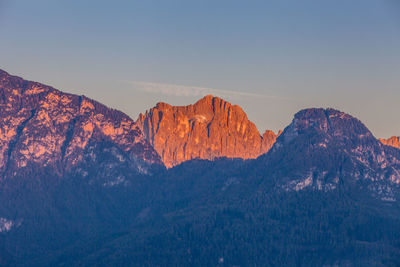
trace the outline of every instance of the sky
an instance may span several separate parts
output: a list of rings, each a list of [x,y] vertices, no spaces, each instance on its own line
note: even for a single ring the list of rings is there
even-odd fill
[[[332,107],[348,113],[363,121],[376,137],[386,138],[400,133],[400,2],[396,0],[312,0],[247,1],[223,0],[105,1],[71,0],[65,1],[43,0],[0,0],[0,68],[14,75],[47,84],[66,92],[87,96],[126,113],[134,119],[158,102],[166,102],[173,105],[187,105],[195,102],[204,95],[213,94],[242,107],[261,133],[268,129],[276,131],[288,125],[298,110],[311,107]]]

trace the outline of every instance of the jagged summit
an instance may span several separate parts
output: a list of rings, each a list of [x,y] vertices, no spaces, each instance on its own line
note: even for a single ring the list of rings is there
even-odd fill
[[[205,159],[212,159],[220,157],[241,158],[247,159],[251,158],[255,158],[262,154],[267,152],[275,141],[277,135],[271,131],[266,131],[262,137],[253,122],[248,120],[247,116],[240,106],[232,104],[218,97],[207,95],[199,100],[195,103],[187,106],[174,106],[164,103],[159,103],[144,114],[140,114],[137,123],[153,146],[160,155],[164,163],[168,167],[172,167],[184,161],[196,158]]]
[[[195,104],[203,102],[208,102],[213,100],[214,99],[223,100],[221,101],[227,102],[225,101],[221,98],[213,95],[211,94],[207,95],[206,95],[197,101]]]
[[[387,139],[379,139],[384,145],[391,146],[397,148],[399,148],[400,150],[400,135],[399,137],[393,136]]]

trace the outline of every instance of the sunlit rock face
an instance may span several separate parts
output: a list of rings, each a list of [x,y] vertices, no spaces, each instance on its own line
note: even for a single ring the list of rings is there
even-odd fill
[[[399,148],[400,150],[400,137],[392,136],[394,137],[391,137],[387,139],[379,139],[384,145],[393,146],[391,147]]]
[[[164,103],[159,103],[153,108],[146,112],[144,115],[140,114],[137,123],[142,130],[146,137],[161,157],[164,164],[168,167],[172,167],[185,161],[197,158],[211,160],[215,158],[222,157],[250,159],[255,158],[262,154],[267,152],[272,146],[276,139],[277,135],[271,131],[266,131],[262,137],[254,124],[248,120],[247,116],[241,107],[229,103],[220,98],[208,95],[192,105],[184,106],[174,106]]]
[[[14,174],[17,169],[22,169],[32,164],[36,164],[42,167],[48,166],[60,174],[82,163],[83,158],[87,160],[88,152],[93,147],[105,143],[109,143],[113,145],[120,155],[115,157],[131,162],[137,170],[146,171],[148,165],[161,163],[158,155],[151,146],[135,123],[126,115],[118,111],[110,109],[103,105],[84,96],[80,96],[64,93],[53,88],[39,83],[27,81],[0,70],[0,173],[4,176]]]
[[[304,109],[295,115],[292,122],[277,139],[273,147],[267,155],[261,159],[266,166],[270,177],[275,177],[279,180],[282,187],[288,190],[302,190],[308,188],[319,190],[332,190],[343,184],[349,185],[361,181],[370,181],[371,190],[382,198],[392,199],[391,185],[400,185],[400,154],[398,150],[384,145],[376,139],[363,123],[348,114],[332,109],[315,109]]]

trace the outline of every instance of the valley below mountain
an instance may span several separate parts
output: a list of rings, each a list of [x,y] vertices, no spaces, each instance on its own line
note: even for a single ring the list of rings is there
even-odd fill
[[[400,266],[400,151],[397,138],[378,140],[361,121],[348,114],[334,109],[310,108],[297,112],[288,126],[277,134],[267,130],[262,136],[240,107],[213,96],[206,96],[192,105],[177,107],[161,102],[134,121],[122,112],[107,107],[87,97],[67,94],[48,86],[0,72],[0,266]]]

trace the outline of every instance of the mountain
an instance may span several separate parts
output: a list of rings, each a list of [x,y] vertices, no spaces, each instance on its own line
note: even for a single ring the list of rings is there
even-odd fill
[[[165,169],[157,153],[148,142],[133,120],[123,113],[109,108],[87,97],[64,93],[51,87],[10,75],[0,70],[0,239],[0,266],[28,265],[44,266],[34,261],[45,251],[50,254],[73,244],[79,240],[92,237],[115,228],[119,228],[131,222],[142,208],[143,203],[153,194],[147,186],[154,179],[154,174],[161,172]],[[19,255],[16,251],[24,252]]]
[[[391,146],[396,148],[400,148],[400,137],[392,136],[394,137],[391,137],[387,139],[378,139],[385,145]]]
[[[392,189],[400,184],[400,151],[384,145],[376,139],[363,123],[348,114],[332,109],[306,109],[297,113],[292,122],[282,133],[269,153],[260,159],[270,175],[279,181],[280,186],[286,190],[302,190],[306,188],[311,188],[315,190],[330,191],[341,185],[350,185],[367,181],[373,182],[367,186],[373,193],[383,199],[395,201]]]
[[[113,158],[116,164],[128,164],[138,172],[147,172],[152,164],[162,165],[159,157],[133,120],[121,112],[107,107],[84,96],[80,96],[64,93],[51,87],[39,83],[27,81],[0,70],[0,103],[1,107],[0,116],[0,172],[3,178],[7,176],[13,176],[35,166],[52,168],[54,172],[60,175],[67,171],[78,170],[85,174],[85,167],[99,159],[92,157],[94,151],[100,149],[103,153],[109,153],[109,159]]]
[[[261,137],[256,127],[247,117],[244,111],[238,105],[232,105],[220,98],[209,95],[201,99],[193,105],[183,106],[174,106],[164,103],[159,103],[144,114],[140,114],[137,123],[145,135],[147,139],[153,146],[160,156],[165,165],[169,168],[177,165],[181,163],[195,158],[212,160],[221,157],[249,159],[255,158],[262,154],[266,153],[272,146],[276,139],[277,135],[271,131],[266,131]]]

